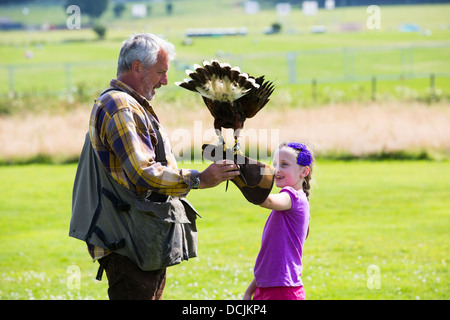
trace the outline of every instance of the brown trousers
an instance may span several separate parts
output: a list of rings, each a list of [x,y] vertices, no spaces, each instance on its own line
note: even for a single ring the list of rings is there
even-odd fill
[[[100,265],[104,268],[108,279],[108,295],[111,300],[162,300],[162,296],[166,281],[166,268],[152,271],[143,271],[127,257],[116,253],[112,253],[99,260]]]

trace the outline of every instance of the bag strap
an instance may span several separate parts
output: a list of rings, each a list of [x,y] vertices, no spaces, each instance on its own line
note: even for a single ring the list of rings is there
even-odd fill
[[[166,158],[164,144],[162,136],[159,129],[159,126],[154,119],[153,120],[151,115],[150,117],[149,117],[157,137],[158,142],[157,143],[155,147],[155,160],[156,162],[160,162],[162,166],[167,166],[167,162],[168,163]],[[155,191],[152,191],[150,195],[147,199],[152,202],[165,202],[168,200],[168,196],[163,194],[161,194]]]
[[[157,137],[158,142],[157,143],[155,147],[156,162],[160,162],[163,166],[167,166],[167,162],[168,163],[166,158],[164,144],[162,136],[160,132],[160,128],[159,126],[154,119],[153,120],[151,115],[150,117],[149,117]]]
[[[129,211],[130,209],[130,204],[126,203],[119,198],[112,192],[105,188],[102,188],[102,192],[112,203],[118,210],[123,211]]]

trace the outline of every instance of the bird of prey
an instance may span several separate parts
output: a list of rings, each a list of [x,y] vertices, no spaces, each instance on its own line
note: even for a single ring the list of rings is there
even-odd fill
[[[186,70],[186,74],[191,78],[174,84],[201,95],[206,105],[214,119],[214,127],[219,140],[219,145],[225,150],[226,148],[222,133],[222,128],[230,128],[234,130],[234,134],[235,144],[233,150],[235,155],[240,151],[239,136],[240,131],[243,127],[245,120],[254,116],[265,106],[274,90],[274,84],[270,81],[265,81],[263,76],[256,78],[246,73],[241,72],[240,67],[232,67],[227,63],[221,63],[215,59],[210,61],[203,61],[203,66],[198,65],[194,65],[194,71],[190,70]]]

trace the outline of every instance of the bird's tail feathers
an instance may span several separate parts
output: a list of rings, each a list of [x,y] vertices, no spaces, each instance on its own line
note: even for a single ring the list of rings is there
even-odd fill
[[[253,77],[246,73],[241,72],[240,67],[231,67],[231,65],[227,63],[221,63],[214,59],[210,61],[203,61],[203,66],[196,64],[194,66],[195,71],[190,70],[186,70],[186,74],[192,79],[185,79],[184,82],[176,82],[175,84],[191,91],[196,92],[209,99],[223,101],[232,102],[241,98],[253,89],[258,89],[262,82],[260,83]]]

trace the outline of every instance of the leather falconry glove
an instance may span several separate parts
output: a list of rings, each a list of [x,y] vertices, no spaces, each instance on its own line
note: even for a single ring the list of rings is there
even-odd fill
[[[239,189],[247,200],[252,203],[258,205],[264,202],[270,193],[274,182],[275,168],[272,167],[240,154],[236,154],[229,148],[223,150],[223,147],[210,144],[204,144],[202,147],[203,152],[202,153],[204,158],[214,162],[225,159],[232,160],[238,167],[240,174],[232,179],[231,180]]]

